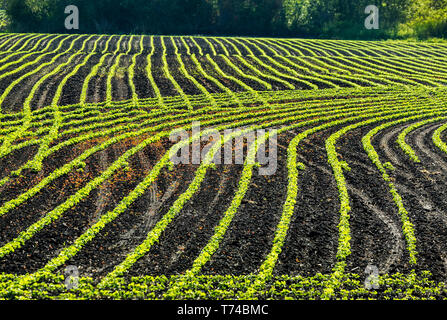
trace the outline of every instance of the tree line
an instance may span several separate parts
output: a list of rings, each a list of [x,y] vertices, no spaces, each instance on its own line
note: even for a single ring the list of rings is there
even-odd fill
[[[262,36],[362,39],[400,38],[413,37],[421,38],[434,37],[445,37],[447,33],[447,0],[102,0],[98,1],[86,0],[0,0],[0,7],[5,9],[10,21],[9,31],[24,32],[67,33],[64,24],[66,16],[64,9],[69,5],[78,6],[80,14],[80,29],[76,33],[141,34],[164,34]],[[379,9],[380,28],[376,30],[365,29],[364,22],[366,17],[365,8],[369,5],[376,5]]]

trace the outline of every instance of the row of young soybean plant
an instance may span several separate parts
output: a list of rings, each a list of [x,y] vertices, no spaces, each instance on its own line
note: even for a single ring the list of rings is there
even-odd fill
[[[98,177],[92,181],[61,205],[49,213],[42,219],[22,233],[15,239],[0,249],[2,256],[8,254],[28,241],[38,232],[47,225],[61,216],[65,211],[74,206],[82,199],[88,196],[91,190],[95,188],[110,177],[112,173],[121,168],[125,165],[128,158],[149,144],[164,136],[168,136],[169,131],[160,133],[136,147],[127,152]],[[82,248],[82,244],[89,241],[112,219],[123,212],[147,187],[150,180],[145,180],[133,191],[123,201],[116,209],[103,217],[98,224],[90,229],[71,246],[65,250],[58,258],[47,265],[47,268],[54,269]],[[229,111],[225,114],[219,114],[223,117],[227,115],[232,115],[224,120],[216,120],[216,117],[212,115],[206,115],[192,119],[184,119],[177,124],[186,124],[193,120],[204,120],[209,119],[205,124],[219,123],[221,121],[228,121],[232,123],[228,126],[243,125],[257,120],[260,115],[265,114],[265,122],[269,119],[281,119],[282,114],[278,114],[278,110],[266,110],[260,107],[260,113],[253,112],[253,108],[246,108],[249,113],[238,110]],[[171,127],[174,123],[170,123],[154,127],[144,129],[131,134],[140,134],[151,131],[158,132],[164,127]],[[166,155],[160,165],[169,162]],[[153,179],[155,176],[149,175],[147,179]],[[289,109],[298,108],[295,106],[290,106]],[[197,110],[198,115],[204,110]],[[179,208],[174,208],[172,212],[175,212]],[[97,151],[98,147],[95,147],[93,151]],[[133,261],[130,257],[128,261]],[[237,122],[238,118],[242,121]],[[156,166],[155,169],[160,168]],[[141,254],[140,251],[137,256]],[[110,141],[105,144],[111,143]],[[43,187],[42,185],[37,187]]]

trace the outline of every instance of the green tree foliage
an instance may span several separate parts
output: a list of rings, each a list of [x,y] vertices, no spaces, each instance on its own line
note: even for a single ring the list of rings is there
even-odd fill
[[[408,21],[400,26],[399,35],[403,37],[415,37],[423,39],[433,37],[445,38],[447,35],[447,0],[413,0],[412,4],[410,5],[407,13]]]
[[[169,33],[173,34],[180,33],[192,34],[205,32],[211,22],[212,14],[212,6],[208,1],[196,0],[105,0],[98,1],[81,0],[7,0],[7,11],[13,22],[12,29],[18,32],[66,32],[64,25],[65,17],[64,8],[69,5],[76,5],[80,11],[80,32],[111,33],[150,33],[154,34]]]
[[[63,9],[68,5],[77,5],[80,11],[80,33],[134,33],[157,34],[203,34],[308,37],[365,39],[386,38],[399,36],[428,37],[445,37],[447,28],[447,0],[103,0],[99,1],[83,0],[0,0],[0,8],[3,3],[11,20],[11,31],[20,32],[67,32],[64,27],[65,14]],[[367,30],[364,25],[366,5],[376,5],[380,11],[380,30]]]
[[[290,35],[295,34],[300,36],[342,38],[376,38],[387,37],[394,33],[400,22],[404,20],[408,4],[408,0],[390,0],[389,2],[373,0],[284,0],[281,13],[282,17],[281,24],[286,27]],[[380,11],[380,29],[372,31],[364,29],[364,21],[366,17],[364,11],[366,7],[371,4],[376,5]]]
[[[266,35],[274,33],[274,25],[273,23],[274,19],[281,7],[281,1],[275,0],[218,0],[217,5],[218,11],[216,12],[217,16],[217,21],[215,29],[219,32],[225,34],[256,35]]]
[[[6,7],[6,5],[5,0],[0,0],[0,32],[6,31],[6,27],[7,28],[9,24],[9,20],[5,9]]]

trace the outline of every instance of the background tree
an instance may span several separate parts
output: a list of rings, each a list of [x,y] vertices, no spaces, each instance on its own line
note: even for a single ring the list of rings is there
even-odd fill
[[[89,33],[182,34],[234,35],[247,36],[280,36],[326,38],[371,39],[401,37],[445,37],[447,22],[447,0],[103,0],[99,1],[85,0],[0,0],[0,4],[4,2],[11,21],[10,30],[16,32],[51,32],[66,33],[64,26],[65,17],[64,8],[68,5],[77,5],[80,11],[80,29],[72,32]],[[380,10],[380,30],[367,30],[364,26],[366,5],[375,4]]]
[[[413,1],[408,8],[407,13],[407,21],[400,26],[399,35],[402,37],[415,37],[423,39],[433,37],[447,37],[447,0],[413,0]]]

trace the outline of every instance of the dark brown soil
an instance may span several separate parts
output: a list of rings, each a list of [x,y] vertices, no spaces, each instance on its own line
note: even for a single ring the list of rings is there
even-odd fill
[[[445,280],[447,273],[447,187],[447,156],[434,146],[431,137],[440,124],[436,123],[419,128],[409,135],[407,140],[421,159],[421,163],[413,163],[395,143],[397,136],[407,125],[398,126],[382,131],[373,142],[382,162],[391,162],[397,170],[390,172],[415,228],[418,256],[417,270],[431,270],[435,280]],[[411,269],[407,247],[402,231],[402,224],[388,186],[363,149],[361,138],[374,127],[366,127],[352,131],[337,143],[339,156],[349,164],[351,170],[345,172],[350,201],[351,254],[347,260],[346,272],[362,274],[368,265],[376,265],[381,273],[407,272]],[[336,262],[339,232],[339,195],[325,149],[325,139],[341,128],[337,127],[308,137],[299,147],[299,159],[307,168],[299,172],[298,198],[287,236],[275,269],[276,274],[312,276],[319,272],[330,273]],[[250,186],[218,249],[201,271],[206,274],[228,274],[239,275],[257,272],[270,250],[286,197],[288,181],[287,163],[287,145],[300,132],[288,132],[279,137],[277,173],[271,176],[261,176],[254,170]],[[242,171],[242,165],[220,165],[208,171],[199,191],[190,199],[161,235],[159,240],[145,256],[136,262],[128,272],[128,276],[181,274],[188,270],[214,233],[215,229],[234,197]],[[112,210],[146,177],[155,164],[173,144],[166,139],[149,146],[132,157],[127,170],[121,170],[99,187],[91,191],[90,195],[36,235],[21,248],[1,259],[0,272],[23,274],[36,271],[87,230],[103,215]],[[99,278],[107,274],[141,243],[193,180],[197,166],[181,165],[171,170],[163,169],[156,183],[134,202],[66,264],[79,266],[81,275]],[[128,139],[90,157],[84,170],[75,170],[55,180],[37,194],[0,217],[0,246],[4,245],[61,204],[105,170],[125,152],[145,138]],[[0,206],[36,185],[58,168],[71,161],[87,150],[111,137],[103,137],[63,148],[43,161],[43,171],[36,173],[26,170],[0,188]],[[69,57],[65,54],[56,63],[27,78],[6,97],[1,108],[5,113],[20,111],[35,82]],[[83,82],[101,56],[98,52],[69,80],[63,89],[59,104],[78,108]],[[117,74],[112,80],[113,102],[131,99],[128,69],[133,54],[140,52],[135,39],[129,55],[122,56]],[[181,95],[163,69],[160,37],[154,37],[156,50],[150,61],[154,79],[162,95],[170,97]],[[213,53],[205,40],[198,38],[203,56],[187,37],[187,42],[207,73],[233,92],[246,92],[245,88],[236,82],[219,74],[204,56]],[[145,37],[143,54],[137,57],[134,82],[138,98],[154,98],[156,94],[146,74],[149,37]],[[86,102],[104,102],[106,98],[107,75],[117,57],[110,55],[89,83]],[[166,41],[169,72],[187,96],[203,94],[181,71],[171,41]],[[42,84],[32,99],[32,110],[48,106],[53,99],[60,81],[73,69],[67,68]],[[39,146],[30,146],[0,158],[0,179],[7,176],[36,155]],[[178,37],[174,37],[188,72],[211,93],[223,93],[219,86],[199,74]],[[213,59],[225,74],[239,79],[256,91],[266,90],[259,82],[241,76],[219,56]],[[33,65],[0,80],[0,92],[4,91],[11,82],[37,67]],[[348,51],[358,56],[377,56],[377,52],[359,48]],[[240,64],[236,57],[230,56],[230,60],[248,75],[257,76],[254,71]],[[310,88],[296,79],[274,75],[304,90]],[[350,98],[341,94],[337,97],[302,98],[299,102],[319,99],[323,101]],[[274,92],[286,89],[283,83],[260,77],[272,85]],[[249,57],[244,58],[265,74],[272,74]],[[118,53],[126,53],[129,37],[124,37]],[[115,52],[118,37],[114,37],[109,46],[109,53]],[[310,54],[310,48],[291,45],[305,54]],[[250,42],[242,40],[256,54],[262,54]],[[52,146],[72,137],[60,136],[53,142]],[[219,55],[224,53],[220,45],[211,39]],[[400,52],[388,49],[386,55],[398,57]],[[328,88],[326,83],[311,80],[321,89]],[[75,59],[74,64],[80,63],[88,51]],[[50,61],[54,53],[42,59],[41,64]],[[77,40],[74,50],[78,50],[84,38]],[[105,41],[101,41],[97,51],[105,50]],[[339,81],[333,82],[344,88],[350,85]],[[231,46],[225,46],[232,55],[237,54]],[[250,54],[246,49],[238,45],[243,55]],[[16,65],[4,69],[2,73],[14,70]],[[351,80],[363,86],[369,86],[366,82]],[[68,40],[60,50],[66,50],[70,44]],[[36,59],[33,54],[22,63]],[[267,57],[259,57],[263,62],[268,63]],[[407,72],[396,66],[395,71]],[[310,71],[298,70],[310,76]],[[378,62],[381,69],[389,68]],[[407,83],[404,78],[395,82]],[[269,44],[261,41],[261,48]],[[390,103],[397,103],[387,96]],[[335,74],[337,69],[329,67]],[[321,73],[317,67],[314,72]]]

